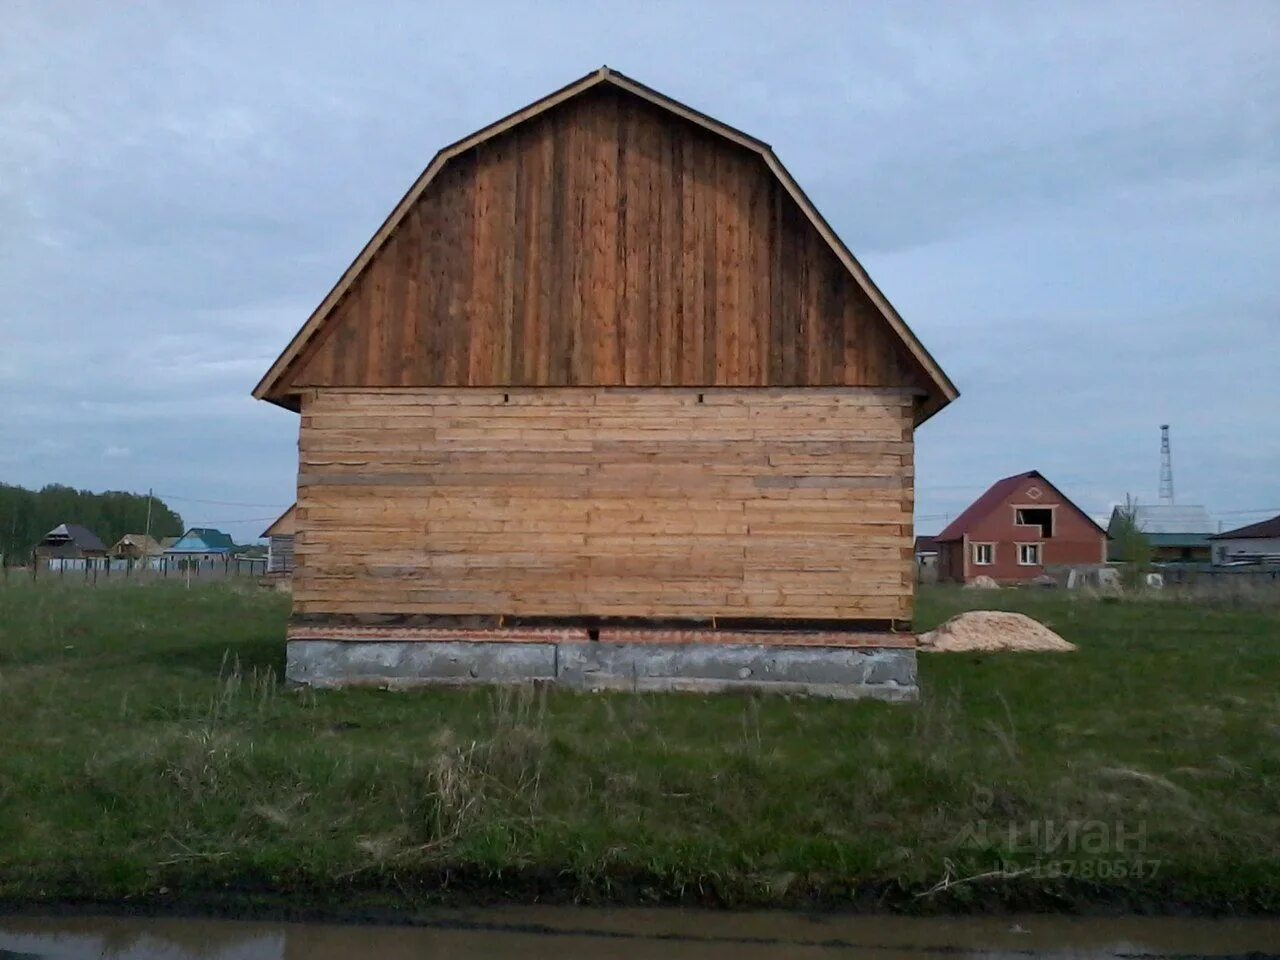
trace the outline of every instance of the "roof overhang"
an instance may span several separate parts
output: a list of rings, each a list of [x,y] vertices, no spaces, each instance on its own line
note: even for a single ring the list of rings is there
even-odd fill
[[[289,507],[261,533],[259,537],[266,538],[279,535],[293,535],[295,531],[295,518],[297,507],[296,502]]]

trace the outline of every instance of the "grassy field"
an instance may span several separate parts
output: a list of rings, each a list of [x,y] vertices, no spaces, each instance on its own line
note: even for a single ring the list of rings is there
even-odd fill
[[[912,706],[737,697],[645,696],[486,691],[401,693],[289,691],[279,683],[287,598],[231,585],[192,590],[161,583],[150,587],[12,586],[0,591],[0,904],[79,900],[344,912],[362,905],[412,906],[442,899],[566,899],[938,909],[1118,907],[1263,911],[1280,910],[1280,610],[1215,608],[1163,600],[1106,602],[1056,593],[927,591],[917,609],[922,628],[971,605],[1017,609],[1039,618],[1082,647],[1077,655],[922,656],[923,703]]]

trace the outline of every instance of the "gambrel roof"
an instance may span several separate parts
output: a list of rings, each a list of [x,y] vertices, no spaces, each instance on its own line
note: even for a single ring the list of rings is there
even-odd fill
[[[557,91],[440,150],[255,388],[253,396],[296,409],[296,388],[290,379],[305,361],[304,351],[319,338],[331,315],[368,268],[427,189],[456,158],[594,89],[608,87],[632,95],[758,156],[865,295],[923,375],[922,384],[927,397],[920,412],[927,417],[959,395],[956,388],[774,154],[769,145],[659,93],[605,66]]]

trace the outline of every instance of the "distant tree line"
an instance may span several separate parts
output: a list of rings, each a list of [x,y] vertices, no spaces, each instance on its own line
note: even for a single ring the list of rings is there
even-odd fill
[[[62,523],[78,524],[92,530],[109,549],[120,537],[128,533],[144,533],[147,528],[148,495],[114,491],[96,493],[53,483],[38,490],[0,483],[0,549],[8,563],[21,562],[50,530]],[[182,517],[157,498],[152,498],[150,529],[152,537],[179,536],[184,532]]]

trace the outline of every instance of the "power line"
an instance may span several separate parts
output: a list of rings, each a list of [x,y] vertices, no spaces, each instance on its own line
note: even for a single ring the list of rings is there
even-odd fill
[[[195,498],[157,492],[154,496],[168,500],[173,500],[217,505],[249,507],[254,508],[281,508],[285,506],[278,502],[274,503],[248,503]]]
[[[226,519],[205,519],[186,521],[192,526],[200,526],[204,525],[258,522],[277,520],[278,516],[273,516]]]

